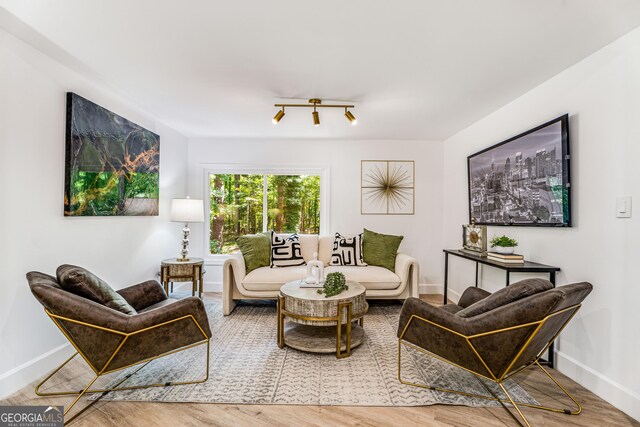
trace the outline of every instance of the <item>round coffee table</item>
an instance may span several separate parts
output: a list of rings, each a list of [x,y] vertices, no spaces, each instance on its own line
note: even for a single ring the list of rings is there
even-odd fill
[[[286,346],[303,351],[319,353],[336,353],[336,357],[342,358],[351,356],[351,349],[356,347],[362,343],[364,338],[363,319],[364,315],[368,310],[368,305],[365,298],[365,287],[357,282],[351,281],[347,282],[349,289],[336,296],[326,298],[323,294],[318,294],[317,288],[300,288],[300,279],[286,284],[281,287],[278,299],[278,331],[277,336],[279,348]],[[285,317],[290,320],[285,326]],[[360,324],[353,324],[356,320]]]

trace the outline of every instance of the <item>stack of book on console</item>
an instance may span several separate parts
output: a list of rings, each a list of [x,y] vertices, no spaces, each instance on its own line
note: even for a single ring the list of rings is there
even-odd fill
[[[490,260],[508,264],[524,264],[524,259],[523,255],[515,254],[511,254],[507,255],[494,252],[488,252],[487,257]]]

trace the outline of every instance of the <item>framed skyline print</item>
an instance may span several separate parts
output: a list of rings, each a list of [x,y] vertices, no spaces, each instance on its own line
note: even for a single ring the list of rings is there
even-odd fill
[[[381,160],[362,160],[361,165],[361,215],[414,215],[415,175],[415,161]]]
[[[569,115],[564,115],[469,156],[467,160],[468,172],[469,218],[475,218],[478,225],[571,227],[571,202],[569,132]]]

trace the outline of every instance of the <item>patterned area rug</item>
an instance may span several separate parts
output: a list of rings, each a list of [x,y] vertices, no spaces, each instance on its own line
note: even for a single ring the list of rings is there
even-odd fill
[[[490,401],[403,385],[397,380],[397,343],[396,332],[401,305],[372,304],[364,322],[366,334],[363,344],[353,350],[350,358],[337,359],[334,354],[311,354],[288,348],[280,349],[276,343],[276,305],[239,305],[229,317],[222,317],[220,301],[210,299],[206,304],[213,334],[210,359],[211,369],[208,381],[200,384],[111,392],[104,396],[102,400],[130,400],[135,401],[263,404],[338,405],[361,406],[417,406],[437,404],[476,406],[500,405]],[[486,391],[472,374],[410,349],[405,349],[403,355],[403,379],[448,388],[486,395]],[[151,362],[121,386],[202,378],[204,374],[204,345]],[[520,401],[536,403],[532,397],[514,382],[509,381],[506,388]],[[115,384],[135,366],[110,383]]]

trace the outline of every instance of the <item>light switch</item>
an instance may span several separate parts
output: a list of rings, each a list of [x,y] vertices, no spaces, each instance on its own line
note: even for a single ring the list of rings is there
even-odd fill
[[[632,205],[631,207],[632,200],[631,196],[621,196],[616,199],[616,218],[631,218],[632,214]]]

